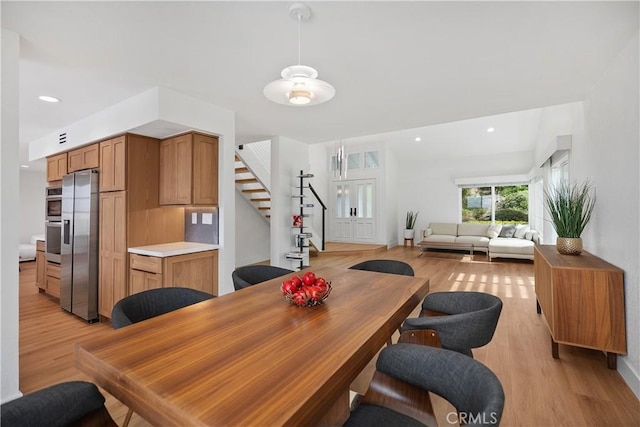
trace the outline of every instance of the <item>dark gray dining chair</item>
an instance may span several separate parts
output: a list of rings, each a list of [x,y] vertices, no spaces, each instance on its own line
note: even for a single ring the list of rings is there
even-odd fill
[[[71,381],[54,385],[31,393],[1,405],[0,410],[0,418],[3,426],[20,427],[49,426],[55,427],[74,426],[117,426],[104,405],[105,399],[98,389],[94,384],[83,381]]]
[[[453,351],[414,344],[396,344],[384,348],[379,355],[374,376],[366,393],[351,413],[345,425],[351,427],[392,426],[414,426],[435,425],[428,391],[437,394],[453,405],[458,412],[458,420],[467,426],[498,426],[501,420],[505,399],[503,388],[499,380],[492,371],[480,362]]]
[[[406,319],[401,328],[400,342],[420,343],[438,346],[473,357],[472,348],[477,348],[488,344],[493,336],[498,322],[503,304],[499,297],[481,292],[435,292],[427,295],[423,302],[420,317]]]
[[[385,273],[410,276],[414,276],[414,270],[410,265],[404,262],[395,260],[387,260],[381,259],[379,260],[368,260],[349,267],[351,269],[361,270]]]
[[[233,271],[232,278],[235,290],[239,290],[268,280],[294,273],[295,271],[279,267],[267,265],[250,265],[246,266],[240,267]]]
[[[117,302],[113,307],[111,320],[114,329],[116,329],[158,316],[187,306],[213,298],[214,295],[201,291],[189,288],[179,287],[168,287],[162,288],[152,289],[137,293],[126,297]]]
[[[215,297],[214,295],[194,289],[181,287],[168,287],[147,290],[126,297],[117,302],[113,307],[111,320],[113,328],[117,329],[195,304]],[[131,418],[133,412],[130,408],[123,423],[123,427],[127,427]]]

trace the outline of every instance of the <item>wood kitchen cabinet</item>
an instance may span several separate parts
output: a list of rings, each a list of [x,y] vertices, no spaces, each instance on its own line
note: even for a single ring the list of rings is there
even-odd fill
[[[61,277],[60,264],[55,263],[47,261],[46,263],[45,284],[45,292],[55,297],[60,298],[60,279]]]
[[[130,254],[130,269],[129,294],[134,294],[146,290],[163,287],[162,266],[162,258],[147,256],[136,254]]]
[[[161,287],[185,287],[200,290],[214,295],[218,294],[217,278],[218,264],[218,255],[216,250],[210,250],[201,252],[165,257],[159,257],[136,254],[130,254],[130,295],[144,290]]]
[[[39,289],[40,292],[44,292],[52,296],[59,298],[60,296],[60,277],[61,279],[60,265],[46,260],[45,249],[45,242],[40,240],[36,241],[36,285]]]
[[[123,135],[116,138],[100,142],[99,144],[100,156],[100,171],[101,173],[99,187],[99,192],[116,191],[122,191],[126,190],[126,142],[127,136]]]
[[[67,168],[67,152],[56,155],[47,157],[47,172],[46,176],[48,182],[62,180],[63,177],[68,173]]]
[[[92,169],[100,167],[99,154],[99,143],[95,143],[90,145],[67,152],[68,160],[68,165],[67,169],[68,173],[86,169]]]
[[[617,354],[626,354],[625,309],[623,271],[611,264],[585,251],[580,256],[560,255],[554,245],[536,245],[534,251],[535,288],[538,312],[543,314],[550,330],[552,343],[552,356],[558,359],[558,343],[607,351],[609,369],[616,369]]]
[[[99,315],[111,318],[111,311],[115,303],[127,295],[127,203],[125,191],[100,193],[99,216]]]
[[[197,133],[188,133],[161,141],[160,150],[160,186],[159,201],[161,205],[218,205],[218,138]]]
[[[129,294],[129,256],[127,251],[129,247],[148,245],[184,240],[184,209],[180,207],[160,207],[158,201],[159,146],[160,140],[133,134],[125,134],[100,143],[101,154],[99,260],[99,314],[110,319],[112,308],[115,303]]]

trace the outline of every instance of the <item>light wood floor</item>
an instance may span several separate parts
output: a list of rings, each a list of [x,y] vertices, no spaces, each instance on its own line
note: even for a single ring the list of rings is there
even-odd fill
[[[356,255],[311,258],[312,267],[320,265],[347,267],[370,257],[403,260],[413,265],[416,275],[430,278],[431,291],[456,290],[477,290],[495,294],[503,300],[504,307],[494,338],[490,344],[474,351],[475,357],[493,370],[502,382],[507,397],[502,421],[502,426],[640,426],[640,404],[616,371],[607,370],[605,357],[601,352],[560,345],[560,360],[551,358],[549,334],[543,319],[536,314],[532,263],[525,261],[494,261],[489,263],[484,255],[478,253],[473,257],[462,253],[442,252],[429,252],[419,257],[419,249],[397,247],[385,253],[376,253],[372,256]],[[35,287],[35,263],[22,263],[20,275],[20,388],[24,394],[58,382],[75,379],[90,379],[75,369],[73,363],[73,343],[84,338],[109,334],[112,330],[110,323],[90,325],[60,310],[57,300],[38,293]],[[122,424],[126,411],[125,406],[103,391],[107,399],[107,407],[118,424]],[[145,421],[134,414],[130,426],[148,426]],[[439,416],[442,425],[448,425]]]

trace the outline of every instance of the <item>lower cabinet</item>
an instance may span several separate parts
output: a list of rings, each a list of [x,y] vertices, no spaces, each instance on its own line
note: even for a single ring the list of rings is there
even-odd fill
[[[51,262],[46,263],[45,287],[45,291],[51,295],[60,298],[60,279],[61,275],[60,268],[60,264],[55,263]]]
[[[36,241],[36,286],[39,288],[40,292],[45,292],[48,294],[58,298],[60,297],[60,279],[61,275],[60,270],[60,265],[46,260],[44,244],[44,241]]]
[[[137,293],[149,289],[164,287],[185,287],[200,290],[214,295],[218,294],[217,278],[218,264],[218,255],[216,250],[207,251],[166,257],[158,257],[135,254],[130,254],[129,294]]]

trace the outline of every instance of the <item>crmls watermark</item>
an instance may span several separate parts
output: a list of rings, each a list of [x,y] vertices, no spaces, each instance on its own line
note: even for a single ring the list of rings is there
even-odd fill
[[[460,425],[469,424],[495,424],[497,425],[499,421],[498,414],[494,412],[488,413],[475,413],[458,412],[460,413],[453,412],[449,412],[446,416],[447,422],[451,424],[459,423]]]

